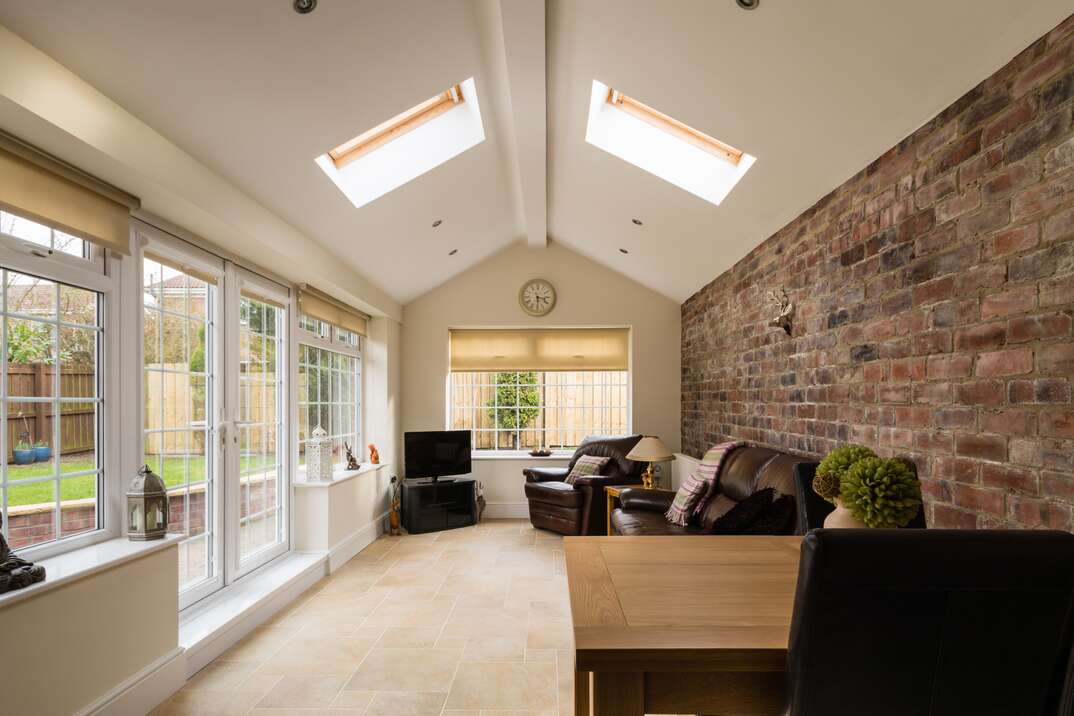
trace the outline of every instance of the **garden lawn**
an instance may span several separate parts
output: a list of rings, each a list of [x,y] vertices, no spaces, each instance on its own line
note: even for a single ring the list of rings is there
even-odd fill
[[[55,499],[53,481],[45,481],[35,483],[9,486],[8,506],[12,507],[31,504],[50,503]],[[188,459],[180,457],[164,457],[163,462],[162,476],[167,487],[182,485],[186,480],[186,464],[189,463],[191,476],[193,480],[204,474],[205,457],[193,457]],[[82,475],[69,478],[61,478],[61,501],[91,498],[96,495],[96,475]],[[49,476],[53,474],[54,467],[51,462],[25,465],[8,464],[8,481]],[[95,469],[95,458],[66,458],[61,461],[62,472],[66,474]],[[259,456],[242,457],[242,467],[244,471],[272,463],[271,458]],[[157,466],[155,459],[150,465],[154,470]]]

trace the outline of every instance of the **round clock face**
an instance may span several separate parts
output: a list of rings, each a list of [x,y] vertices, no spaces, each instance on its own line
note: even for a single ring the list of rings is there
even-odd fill
[[[543,279],[532,279],[524,283],[519,293],[519,302],[522,309],[527,313],[533,316],[543,316],[550,312],[556,304],[556,293],[551,283]]]

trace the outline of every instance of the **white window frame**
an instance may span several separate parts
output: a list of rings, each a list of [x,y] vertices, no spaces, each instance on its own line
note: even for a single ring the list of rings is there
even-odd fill
[[[180,611],[225,587],[227,577],[224,534],[225,493],[224,486],[225,478],[221,429],[224,419],[224,341],[217,339],[213,349],[214,399],[210,408],[214,414],[214,424],[210,426],[207,455],[211,446],[213,462],[212,491],[212,574],[208,579],[192,587],[179,592]],[[218,338],[223,336],[226,274],[224,261],[140,221],[136,229],[139,238],[138,267],[137,273],[138,290],[137,321],[140,335],[144,335],[144,313],[142,303],[142,268],[146,248],[152,253],[216,278],[212,318]],[[139,439],[137,445],[139,464],[144,463],[145,396],[144,391],[144,341],[138,339],[137,402]]]
[[[228,543],[225,551],[227,566],[226,579],[228,583],[238,580],[290,551],[293,540],[290,501],[293,479],[293,441],[290,437],[296,408],[295,372],[294,309],[290,289],[235,265],[229,261],[226,265],[225,334],[225,402],[229,412],[224,422],[226,447],[225,454],[226,467],[225,502],[226,524],[224,536]],[[283,537],[279,543],[260,549],[241,560],[240,493],[239,395],[240,322],[238,309],[243,290],[247,286],[255,293],[284,306],[284,320],[279,333],[284,343],[277,355],[277,374],[280,378],[277,388],[278,411],[277,442],[284,482],[277,493]]]
[[[117,537],[123,528],[123,473],[120,444],[122,407],[120,399],[121,291],[124,275],[124,261],[104,250],[89,243],[89,258],[83,258],[57,251],[14,236],[0,233],[0,264],[9,270],[28,274],[98,292],[101,296],[100,320],[101,330],[97,362],[99,409],[96,440],[101,472],[97,496],[97,529],[18,550],[19,557],[36,561]],[[0,398],[0,414],[6,426],[7,391]],[[7,458],[6,431],[0,431],[0,454]],[[2,515],[6,529],[8,508],[4,502]],[[0,350],[7,351],[5,339],[0,337]]]
[[[633,375],[632,364],[624,371],[609,371],[581,370],[573,372],[622,372],[626,374],[626,403],[625,407],[626,415],[625,436],[633,433]],[[445,430],[466,429],[454,427],[454,400],[452,375],[457,372],[470,372],[493,373],[493,371],[453,371],[449,369],[446,376],[445,397]],[[485,459],[525,458],[529,457],[529,449],[512,450],[508,449],[485,449],[471,448],[471,457],[476,460]],[[558,458],[569,458],[577,448],[553,449],[551,457]],[[500,370],[494,373],[529,372],[541,374],[548,373],[553,371]],[[471,428],[471,433],[482,432],[511,432],[506,430],[475,430]],[[596,426],[578,428],[584,431],[599,430]],[[464,406],[470,410],[485,406]],[[546,406],[534,406],[544,410]],[[523,429],[516,432],[525,432]]]
[[[363,375],[364,371],[363,352],[364,337],[358,335],[357,345],[344,342],[338,339],[338,331],[342,329],[322,321],[318,321],[321,325],[329,327],[329,334],[327,338],[301,326],[301,318],[310,318],[299,314],[296,329],[296,346],[292,354],[295,358],[295,407],[296,411],[294,435],[294,465],[299,465],[299,455],[298,412],[300,404],[304,402],[298,392],[299,355],[300,344],[352,357],[356,360],[355,393],[355,426],[357,437],[356,444],[351,446],[360,462],[364,451],[362,444],[365,435],[364,426],[364,396]],[[334,469],[338,469],[346,462],[334,464]]]

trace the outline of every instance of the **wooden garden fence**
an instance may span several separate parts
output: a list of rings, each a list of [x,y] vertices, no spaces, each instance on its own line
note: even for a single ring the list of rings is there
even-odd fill
[[[26,438],[30,443],[41,440],[53,445],[53,428],[56,417],[55,404],[50,402],[19,402],[17,396],[48,397],[54,395],[55,366],[42,363],[8,364],[8,394],[13,399],[9,402],[6,422],[8,461],[12,460],[12,449],[17,442]],[[60,411],[60,454],[70,454],[94,450],[96,410],[92,402],[63,404]],[[93,366],[63,365],[60,375],[60,396],[67,398],[94,398],[96,377]]]

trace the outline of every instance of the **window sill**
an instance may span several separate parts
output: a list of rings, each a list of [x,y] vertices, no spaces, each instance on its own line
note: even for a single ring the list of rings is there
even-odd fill
[[[539,461],[548,460],[569,460],[573,455],[575,451],[558,451],[549,456],[538,457],[530,455],[527,451],[492,451],[480,453],[473,452],[470,459],[478,461],[487,460],[519,460],[530,461],[535,460]]]
[[[306,488],[321,488],[330,487],[350,480],[365,474],[376,472],[382,469],[389,467],[389,463],[382,463],[376,464],[368,463],[364,463],[356,470],[338,470],[334,472],[331,480],[327,481],[309,481],[305,479],[305,474],[304,470],[300,472],[299,477],[293,484],[295,488],[305,489]]]
[[[46,571],[46,580],[22,589],[0,595],[0,609],[23,600],[39,595],[52,589],[167,548],[176,544],[183,539],[183,535],[169,534],[165,538],[152,541],[130,541],[126,537],[112,539],[69,551],[62,554],[37,561]]]

